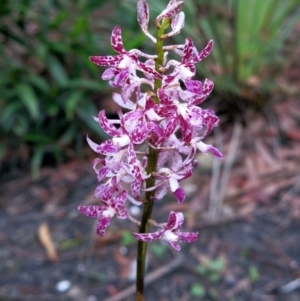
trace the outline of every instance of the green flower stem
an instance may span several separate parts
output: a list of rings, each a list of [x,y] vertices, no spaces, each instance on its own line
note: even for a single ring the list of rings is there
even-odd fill
[[[138,241],[137,252],[137,265],[136,288],[136,301],[145,301],[144,294],[145,263],[147,251],[147,242]],[[151,217],[153,206],[153,199],[155,194],[155,190],[146,192],[145,196],[145,200],[141,222],[139,229],[139,233],[148,233],[150,224],[149,225],[149,221]],[[160,73],[159,69],[163,64],[164,57],[163,46],[163,40],[159,38],[164,34],[165,29],[169,26],[171,20],[167,19],[163,19],[162,23],[160,27],[157,32],[157,37],[156,50],[157,58],[155,62],[155,70]],[[157,170],[158,151],[150,147],[148,157],[148,161],[146,169],[147,174],[151,174]],[[152,176],[146,180],[146,188],[153,187],[155,184],[155,178]],[[161,86],[163,81],[155,78],[154,89],[155,94]],[[154,102],[159,103],[158,97],[155,97]]]

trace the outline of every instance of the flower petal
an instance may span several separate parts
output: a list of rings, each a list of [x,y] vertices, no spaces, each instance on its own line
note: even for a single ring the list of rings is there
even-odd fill
[[[191,64],[195,64],[201,61],[207,57],[210,53],[213,47],[213,40],[210,40],[205,48],[199,53],[191,60],[190,61]]]
[[[173,247],[176,251],[180,251],[181,249],[180,245],[177,243],[176,242],[167,240],[167,243]]]
[[[161,238],[165,231],[164,229],[158,231],[150,233],[132,233],[134,237],[138,240],[143,241],[151,241],[156,240],[160,238]]]
[[[101,217],[102,213],[105,209],[105,207],[95,206],[97,205],[91,206],[85,206],[82,205],[78,206],[78,211],[82,214],[89,217],[97,218]]]
[[[105,111],[103,110],[101,110],[98,115],[99,123],[100,127],[109,135],[112,136],[116,136],[120,135],[120,131],[107,119],[105,115]]]
[[[146,73],[152,76],[157,79],[162,79],[162,75],[161,75],[156,71],[151,66],[147,65],[146,64],[139,61],[136,61],[136,64],[138,68],[137,69]]]
[[[146,1],[147,0],[139,0],[137,4],[137,19],[139,24],[143,31],[147,30],[148,29],[149,17],[149,7]]]
[[[224,156],[218,149],[211,145],[206,144],[201,141],[199,141],[196,145],[199,150],[205,154],[207,154],[209,152],[213,154],[214,156],[219,158],[222,159],[224,158]]]
[[[173,193],[177,200],[179,204],[183,203],[183,202],[185,198],[185,193],[183,189],[184,188],[178,187]]]
[[[179,184],[176,178],[171,176],[169,179],[169,181],[171,192],[173,192],[173,193],[179,188]]]
[[[196,232],[177,232],[179,233],[175,233],[177,234],[180,241],[187,242],[193,242],[197,240],[198,238],[198,234],[200,233]]]
[[[98,177],[97,178],[99,182],[103,180],[107,174],[109,170],[106,166],[103,166],[103,167],[99,169],[98,173]]]
[[[113,83],[114,88],[115,87],[122,86],[122,82],[129,76],[129,70],[128,68],[124,68],[124,69],[119,70],[115,77],[113,82],[109,82],[112,83]]]
[[[106,229],[110,222],[111,218],[107,217],[103,218],[101,218],[98,222],[97,224],[96,233],[101,236],[104,236],[105,232]]]
[[[184,219],[184,217],[182,213],[181,212],[177,212],[171,211],[169,217],[167,224],[164,229],[167,230],[177,230],[182,226]]]
[[[128,166],[134,178],[141,183],[145,181],[143,180],[139,165],[139,162],[136,156],[136,154],[134,148],[132,144],[130,144],[128,148]]]
[[[165,106],[168,105],[172,105],[173,103],[172,101],[168,96],[165,91],[165,89],[161,88],[159,88],[157,92],[157,94],[161,104]]]
[[[128,191],[124,190],[122,192],[117,195],[112,199],[111,204],[112,208],[113,208],[117,211],[121,209],[123,207],[127,197],[127,192]]]
[[[128,218],[128,212],[127,208],[123,208],[125,207],[121,208],[116,212],[118,213],[116,213],[119,219],[124,219]]]
[[[131,185],[131,191],[134,198],[139,198],[140,196],[141,182],[137,180],[135,180]]]
[[[103,73],[101,78],[104,80],[109,80],[113,78],[118,72],[118,70],[114,67],[109,67],[111,68],[107,68]]]
[[[134,205],[139,206],[143,204],[142,202],[135,200],[132,196],[128,195],[127,197],[130,202]]]
[[[180,124],[182,136],[183,136],[183,139],[186,144],[190,144],[189,143],[192,137],[192,129],[189,122],[190,118],[188,120],[184,119],[180,114],[178,117],[178,119]]]
[[[184,3],[184,1],[177,1],[171,0],[168,5],[166,9],[161,12],[162,13],[158,15],[160,16],[157,16],[156,20],[160,20],[164,18],[170,18],[178,14],[180,11]]]
[[[188,103],[191,105],[197,105],[201,103],[209,96],[213,89],[214,85],[214,83],[210,80],[206,79],[203,85],[202,92],[202,94],[198,96],[198,95],[193,98],[191,102]]]
[[[175,35],[179,33],[184,26],[185,15],[184,12],[181,12],[175,16],[172,21],[171,26],[173,30],[171,31],[173,31],[173,35]]]
[[[184,47],[183,52],[182,64],[188,63],[192,56],[193,55],[194,47],[193,41],[189,38],[186,38]]]
[[[116,93],[112,93],[112,98],[114,101],[116,103],[121,107],[131,110],[134,110],[136,108],[136,104],[131,101],[132,100],[127,99],[123,99],[120,94]]]
[[[121,53],[126,53],[126,52],[123,45],[121,33],[121,29],[119,25],[115,26],[112,32],[111,37],[111,43],[112,47],[116,52]]]
[[[196,80],[185,79],[184,83],[188,91],[198,94],[202,94],[202,83],[200,81]]]
[[[97,152],[102,154],[103,155],[111,155],[117,153],[119,149],[119,147],[114,144],[113,143],[111,139],[104,142],[100,145],[98,146],[97,151]]]
[[[122,58],[123,57],[118,55],[116,56],[91,56],[89,57],[90,61],[91,61],[95,64],[101,66],[113,66],[117,67]]]
[[[207,110],[202,110],[202,115],[203,123],[206,127],[206,131],[204,135],[205,136],[210,133],[213,128],[217,126],[218,126],[219,122],[219,118],[215,115],[214,111],[213,111],[209,109],[205,109]]]
[[[155,198],[159,200],[163,198],[168,192],[169,191],[169,187],[168,182],[166,182],[160,186],[156,189],[155,196]]]

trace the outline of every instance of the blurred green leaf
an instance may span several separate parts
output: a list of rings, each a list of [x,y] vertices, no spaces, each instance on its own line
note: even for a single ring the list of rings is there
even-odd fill
[[[37,144],[46,145],[52,143],[53,141],[52,139],[41,133],[29,133],[22,136],[23,140],[28,142]]]
[[[22,109],[22,104],[20,103],[14,102],[7,105],[5,107],[1,108],[1,113],[0,123],[3,127],[5,130],[9,130],[12,128],[16,115],[17,117],[17,112],[21,107]]]
[[[251,265],[249,268],[249,277],[252,282],[258,281],[260,279],[260,275],[258,270],[255,266]]]
[[[190,289],[190,292],[191,296],[200,298],[204,298],[206,294],[206,292],[205,287],[197,283],[194,283]]]
[[[31,165],[32,175],[34,179],[37,179],[39,177],[39,173],[43,157],[44,157],[45,150],[45,146],[37,146],[34,150],[34,152],[31,161]]]
[[[49,70],[52,76],[54,81],[61,87],[63,87],[67,85],[68,79],[66,72],[62,65],[58,60],[58,59],[53,56],[51,56],[48,58],[48,62]]]
[[[57,99],[57,102],[54,100],[50,100],[50,98],[46,105],[46,112],[49,118],[52,118],[58,115],[60,111],[60,105]],[[59,97],[56,98],[58,99]]]
[[[83,92],[82,92],[79,90],[75,91],[70,93],[70,94],[65,101],[65,106],[66,116],[69,120],[73,119],[74,115],[75,109],[79,101],[82,100],[83,96]]]
[[[61,145],[65,145],[70,144],[73,140],[74,142],[74,136],[75,138],[77,134],[78,136],[78,127],[75,123],[66,128],[66,129],[62,134],[59,139],[59,144]]]
[[[19,136],[22,140],[23,135],[28,131],[29,125],[28,121],[25,115],[20,115],[16,118],[15,118],[12,126],[13,132],[16,136]]]
[[[104,83],[101,81],[92,80],[82,79],[71,79],[70,81],[69,79],[67,86],[66,84],[66,88],[71,89],[71,88],[82,89],[88,89],[97,92],[105,89],[105,83]]]
[[[65,251],[70,249],[77,248],[82,242],[82,240],[78,238],[73,238],[75,239],[69,239],[62,242],[61,241],[60,248],[61,250]]]
[[[131,245],[135,243],[136,241],[131,232],[127,230],[123,230],[122,233],[122,240],[121,244],[125,246]]]
[[[224,271],[225,267],[225,260],[222,256],[218,256],[215,260],[211,260],[209,263],[209,269],[212,271],[220,272]]]
[[[165,244],[154,243],[150,245],[152,253],[153,253],[155,257],[160,258],[162,258],[165,254],[168,248],[169,247]]]
[[[29,82],[31,82],[33,86],[34,86],[42,92],[44,93],[48,93],[50,91],[50,87],[48,83],[45,78],[42,77],[34,74],[29,74],[28,78]]]
[[[203,274],[207,273],[208,270],[207,267],[202,264],[200,264],[196,266],[196,270],[198,274],[199,273],[201,275],[205,275]]]
[[[277,0],[271,1],[254,0],[245,5],[240,1],[229,1],[207,0],[197,1],[185,0],[186,22],[183,32],[194,40],[202,49],[209,39],[214,39],[214,47],[210,57],[206,60],[206,64],[198,64],[197,69],[206,77],[212,79],[215,83],[215,87],[218,92],[229,92],[247,97],[243,88],[248,87],[250,82],[255,80],[259,83],[251,87],[255,91],[270,91],[274,86],[274,77],[279,74],[282,69],[292,56],[286,55],[282,60],[278,59],[283,56],[285,45],[288,40],[297,21],[300,17],[300,8],[298,0],[284,1]],[[197,15],[199,11],[207,11],[200,19]],[[293,32],[299,39],[299,33]],[[179,42],[179,37],[174,38]]]
[[[19,94],[19,96],[22,101],[26,107],[30,114],[33,119],[38,119],[39,111],[39,103],[35,93],[32,87],[28,85],[23,84],[19,84],[16,88]]]
[[[46,43],[48,49],[53,51],[59,53],[67,55],[69,54],[71,50],[68,46],[69,45],[64,44],[60,42],[58,42],[48,41],[47,44]],[[61,69],[61,66],[60,67]]]
[[[63,25],[62,23],[67,20],[67,19],[69,15],[69,11],[67,10],[60,10],[56,16],[55,16],[53,21],[52,21],[50,25],[51,29],[56,30],[54,29],[59,29],[59,26]]]
[[[1,168],[1,164],[3,163],[2,159],[3,161],[6,151],[6,145],[2,144],[0,144],[0,166]]]
[[[217,282],[221,279],[221,275],[220,275],[217,273],[209,273],[207,276],[210,282],[216,283]]]

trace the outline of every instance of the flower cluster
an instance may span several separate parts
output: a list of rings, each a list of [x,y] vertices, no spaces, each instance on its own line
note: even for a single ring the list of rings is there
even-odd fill
[[[211,145],[204,144],[203,140],[219,122],[213,111],[208,109],[202,109],[198,106],[208,97],[213,88],[213,82],[207,79],[203,82],[193,79],[196,73],[195,65],[207,57],[211,52],[213,45],[213,41],[209,41],[207,45],[202,51],[198,52],[191,39],[187,38],[184,45],[173,45],[163,47],[163,64],[157,65],[158,54],[150,55],[135,49],[127,51],[123,45],[120,26],[115,26],[111,35],[111,46],[118,55],[112,56],[93,56],[89,59],[97,65],[108,67],[102,75],[102,80],[108,80],[111,87],[120,87],[121,94],[114,93],[112,98],[123,110],[119,109],[119,120],[109,120],[106,116],[104,111],[100,111],[98,117],[93,117],[100,127],[112,138],[98,145],[87,137],[90,147],[102,157],[94,160],[93,167],[101,184],[96,189],[95,198],[100,199],[102,206],[79,206],[78,210],[84,215],[98,219],[97,232],[102,237],[114,214],[121,219],[128,218],[133,221],[127,210],[126,206],[129,201],[135,205],[141,205],[145,202],[144,195],[150,191],[154,192],[152,201],[162,199],[168,191],[172,192],[178,203],[182,203],[185,198],[185,191],[180,185],[181,181],[191,176],[193,168],[197,165],[195,157],[198,150],[206,154],[210,153],[219,158],[224,158],[220,151]],[[137,18],[142,30],[154,43],[179,33],[184,25],[184,13],[180,11],[184,1],[171,0],[166,8],[156,19],[157,28],[168,22],[172,29],[169,33],[156,38],[148,32],[149,10],[146,0],[139,0],[137,6],[138,16]],[[179,232],[184,220],[182,212],[171,212],[167,224],[155,224],[160,229],[152,233],[133,233],[135,238],[142,241],[151,241],[157,239],[164,239],[177,250],[181,250],[177,241],[192,242],[197,239],[198,233]],[[156,151],[158,155],[155,169],[149,172],[148,166],[150,149]],[[168,51],[173,51],[181,58],[177,60],[168,60]],[[146,184],[151,176],[155,179],[151,188]]]

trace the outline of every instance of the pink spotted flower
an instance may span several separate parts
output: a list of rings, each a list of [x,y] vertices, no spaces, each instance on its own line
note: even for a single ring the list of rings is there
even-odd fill
[[[191,77],[195,76],[196,72],[195,64],[201,61],[207,57],[210,53],[212,49],[213,45],[212,39],[203,50],[199,53],[198,53],[191,39],[187,38],[184,46],[182,58],[181,62],[174,60],[170,60],[167,64],[163,69],[166,70],[172,65],[175,66],[174,70],[170,75],[165,76],[164,81],[164,86],[170,85],[175,82],[177,82],[180,78],[186,86],[188,90],[194,90],[198,86],[195,81],[191,81]]]
[[[198,236],[198,232],[181,232],[180,229],[184,221],[184,217],[181,212],[177,212],[171,211],[169,217],[168,221],[161,230],[151,233],[133,233],[133,235],[136,239],[147,242],[159,239],[163,239],[167,241],[175,250],[180,251],[181,248],[178,242],[193,242],[197,240]]]
[[[152,122],[146,122],[144,119],[144,112],[140,110],[137,110],[124,114],[120,121],[120,128],[116,128],[112,122],[106,118],[104,109],[102,110],[96,119],[99,123],[100,127],[109,135],[113,138],[105,141],[99,145],[93,142],[91,139],[87,138],[87,140],[90,146],[94,151],[103,155],[112,155],[118,152],[124,147],[128,148],[131,143],[140,144],[144,142],[147,137],[149,133],[156,125]]]
[[[156,185],[147,190],[152,190],[156,189],[156,193],[155,197],[158,199],[162,199],[166,194],[170,190],[175,197],[178,203],[182,203],[185,198],[185,193],[182,187],[180,186],[179,182],[186,179],[192,175],[192,170],[195,166],[194,161],[184,162],[183,161],[181,156],[178,152],[174,151],[170,155],[171,162],[170,167],[165,167],[164,160],[169,158],[164,156],[160,156],[158,162],[159,166],[160,165],[164,167],[159,167],[157,173],[155,173],[157,180]],[[167,155],[167,152],[163,153]]]
[[[107,80],[115,79],[109,83],[113,86],[122,86],[122,94],[123,98],[126,98],[132,94],[133,90],[139,88],[141,84],[145,83],[151,85],[152,85],[151,81],[144,78],[140,78],[136,75],[136,71],[138,70],[146,74],[152,78],[161,79],[162,77],[159,73],[138,59],[139,56],[144,56],[148,58],[154,58],[157,56],[149,55],[145,54],[135,48],[129,51],[126,51],[123,45],[120,26],[115,26],[112,32],[111,37],[111,42],[112,48],[119,54],[114,56],[91,56],[90,60],[97,65],[101,66],[105,66],[110,67],[105,70],[102,76],[102,79]]]
[[[207,110],[202,109],[194,104],[193,101],[186,103],[181,103],[178,99],[170,98],[167,94],[165,90],[161,88],[158,91],[158,96],[161,102],[161,105],[165,107],[165,110],[170,117],[170,113],[173,113],[173,118],[175,118],[180,126],[184,142],[187,144],[189,144],[192,138],[194,130],[201,130],[204,125],[206,128],[205,135],[207,135],[212,129],[218,125],[219,121],[218,116],[217,118],[212,110],[205,109]]]
[[[124,190],[118,194],[111,199],[106,201],[102,200],[104,206],[95,206],[97,205],[90,206],[86,206],[80,205],[77,210],[82,214],[86,216],[99,219],[96,228],[96,233],[102,237],[105,233],[106,228],[115,214],[120,219],[126,219],[128,216],[128,211],[124,206],[127,196],[126,190]]]

